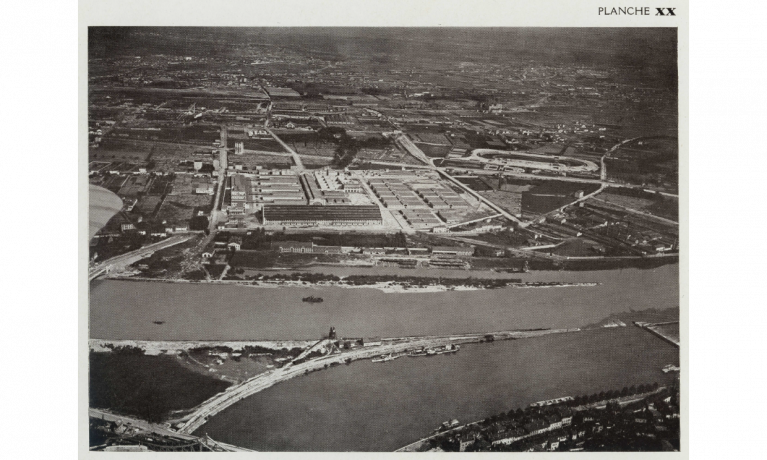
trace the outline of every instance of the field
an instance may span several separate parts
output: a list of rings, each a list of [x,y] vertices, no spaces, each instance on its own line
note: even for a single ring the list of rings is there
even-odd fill
[[[582,238],[573,238],[567,240],[561,245],[554,248],[542,250],[545,252],[550,252],[556,255],[571,257],[591,257],[601,255],[592,248],[600,246],[597,242]]]
[[[332,158],[335,154],[337,148],[338,148],[337,144],[329,142],[305,142],[295,141],[288,144],[297,152],[301,155],[317,156],[322,157],[328,157]]]
[[[246,150],[250,150],[274,152],[286,152],[284,148],[276,141],[272,138],[257,139],[251,138],[247,138],[239,139],[229,136],[227,140],[229,145],[227,147],[234,149],[234,142],[242,142]]]
[[[123,352],[97,353],[91,352],[89,356],[89,405],[94,408],[107,409],[123,414],[136,416],[151,422],[160,422],[172,411],[192,408],[228,387],[230,383],[211,377],[202,375],[187,369],[172,356],[146,356],[139,354]]]
[[[151,145],[120,140],[105,139],[98,148],[89,148],[89,161],[129,162],[139,164],[145,163],[151,154],[153,149]]]
[[[236,252],[229,262],[229,266],[241,268],[259,268],[282,267],[298,267],[305,266],[316,263],[328,263],[335,264],[340,263],[346,259],[353,258],[356,256],[329,254],[301,254],[279,253],[275,251],[245,251],[241,250]]]
[[[167,175],[162,177],[155,177],[155,178],[148,192],[149,195],[162,195],[170,190],[170,185],[172,181]]]
[[[146,175],[138,175],[134,176],[128,176],[125,180],[118,193],[119,196],[134,197],[146,194],[151,188],[153,177]]]
[[[484,181],[478,178],[464,178],[462,177],[457,179],[461,182],[465,184],[474,190],[480,192],[493,190],[493,188]]]
[[[437,158],[445,158],[448,154],[452,147],[448,145],[433,145],[429,144],[415,143],[415,145],[425,153],[428,157]]]
[[[186,225],[193,216],[193,210],[199,207],[207,209],[211,209],[213,197],[206,195],[168,195],[157,213],[157,218],[166,221],[168,225]]]
[[[301,157],[302,162],[307,169],[319,169],[331,165],[333,158],[328,156],[318,156],[304,155],[302,152]]]
[[[273,266],[277,260],[279,253],[272,251],[251,251],[241,250],[235,252],[235,253],[228,263],[233,267],[252,268],[265,268]]]
[[[357,155],[357,158],[366,161],[382,161],[421,165],[422,163],[407,153],[395,148],[375,149],[365,148],[361,148]]]
[[[522,206],[522,194],[513,192],[495,191],[482,191],[478,193],[514,216],[521,216]]]
[[[158,210],[158,206],[163,199],[159,196],[152,195],[150,196],[145,196],[140,199],[132,211],[148,218],[153,217],[155,212]]]
[[[115,128],[109,135],[110,138],[123,138],[176,143],[188,143],[206,145],[212,145],[213,141],[220,139],[219,127],[215,125],[192,125],[194,126],[168,127],[148,129],[137,129]]]
[[[653,201],[648,199],[643,198],[619,195],[605,192],[599,194],[596,198],[621,206],[639,210],[641,210],[653,204]]]
[[[668,190],[675,191],[678,187],[678,170],[679,164],[677,139],[673,137],[652,137],[635,140],[618,149],[611,157],[606,160],[608,178],[639,185],[650,184],[663,187]]]
[[[549,180],[544,182],[528,191],[522,193],[522,207],[523,211],[536,214],[545,214],[576,200],[575,195],[576,191],[583,191],[584,196],[597,190],[599,186],[595,184],[574,183],[570,182]]]
[[[94,184],[105,188],[111,191],[116,194],[119,192],[123,184],[127,178],[125,176],[115,175],[108,175],[110,176],[99,177],[93,178],[90,182]]]
[[[616,189],[612,188],[607,192],[603,192],[595,197],[609,203],[640,211],[645,211],[658,216],[677,221],[679,216],[678,201],[677,199],[653,193],[644,192],[640,190],[624,189]]]
[[[527,241],[530,237],[530,235],[519,231],[512,231],[507,230],[503,231],[491,233],[486,233],[470,237],[473,239],[483,241],[491,244],[515,247],[525,246]]]
[[[194,264],[190,264],[189,254],[199,254],[203,248],[202,245],[206,240],[202,235],[198,235],[185,242],[159,251],[146,258],[138,261],[132,265],[132,268],[137,268],[142,265],[146,265],[148,267],[141,269],[141,276],[153,278],[165,278],[169,279],[176,278],[183,272],[191,269],[196,271]],[[199,273],[201,279],[203,274]]]

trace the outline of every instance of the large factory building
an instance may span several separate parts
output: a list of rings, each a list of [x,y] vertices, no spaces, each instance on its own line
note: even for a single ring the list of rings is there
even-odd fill
[[[375,205],[359,205],[355,206],[341,205],[329,205],[325,206],[315,205],[294,205],[290,206],[280,205],[263,205],[263,223],[267,225],[300,226],[349,226],[382,225],[383,221],[380,209]]]

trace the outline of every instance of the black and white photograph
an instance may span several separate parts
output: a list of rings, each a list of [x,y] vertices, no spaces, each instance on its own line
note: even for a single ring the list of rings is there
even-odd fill
[[[87,35],[87,124],[79,127],[87,137],[87,297],[87,379],[87,449],[98,452],[684,452],[684,331],[680,268],[685,258],[680,206],[687,189],[680,172],[680,90],[688,77],[681,71],[678,27],[528,27],[180,26],[88,24]]]

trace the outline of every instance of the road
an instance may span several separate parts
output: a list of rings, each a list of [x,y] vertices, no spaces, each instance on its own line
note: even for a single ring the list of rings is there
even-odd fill
[[[599,188],[595,191],[585,195],[583,197],[579,198],[574,201],[554,210],[544,214],[541,216],[543,217],[559,212],[561,212],[564,208],[573,206],[579,203],[595,197],[595,196],[603,191],[607,186],[606,184],[602,183]],[[541,218],[537,218],[533,221],[537,221]]]
[[[368,163],[378,165],[391,166],[408,168],[413,169],[433,169],[433,166],[422,165],[418,164],[412,164],[396,162],[380,161],[376,160],[372,160]]]
[[[404,134],[401,134],[396,137],[395,141],[401,145],[405,150],[417,159],[428,165],[433,165],[430,158],[422,151]]]
[[[147,432],[162,436],[166,436],[187,441],[197,441],[205,445],[212,450],[235,452],[253,452],[252,450],[246,449],[215,441],[206,436],[205,438],[178,432],[170,429],[162,425],[153,424],[146,421],[134,418],[110,413],[99,409],[89,408],[89,417],[93,418],[113,422],[119,421],[128,424],[141,430]]]
[[[279,138],[270,128],[265,126],[265,130],[288,152],[292,155],[296,167],[299,171],[303,171],[305,168],[303,164],[299,154],[293,149]]]
[[[148,245],[138,249],[109,259],[99,263],[89,268],[89,282],[109,270],[116,269],[121,269],[139,260],[150,256],[156,251],[182,243],[188,240],[195,235],[177,235],[153,244]]]
[[[228,137],[228,128],[222,124],[220,132],[220,138],[222,147],[219,150],[219,163],[217,183],[214,204],[211,210],[208,229],[211,234],[215,231],[218,221],[226,218],[226,214],[222,212],[219,206],[221,195],[225,193],[224,187],[228,162],[228,153],[226,148]]]
[[[503,214],[496,214],[484,217],[483,217],[476,219],[449,225],[447,225],[447,228],[452,228],[460,226],[462,226],[474,223],[492,219],[503,216],[501,215]]]

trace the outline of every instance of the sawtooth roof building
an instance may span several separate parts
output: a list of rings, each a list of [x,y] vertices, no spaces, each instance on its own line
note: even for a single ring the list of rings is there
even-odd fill
[[[290,206],[278,205],[263,205],[263,223],[267,225],[300,226],[349,226],[382,225],[383,221],[380,209],[375,205],[359,205],[355,206],[341,205],[329,205],[325,206],[311,205],[294,205]]]

